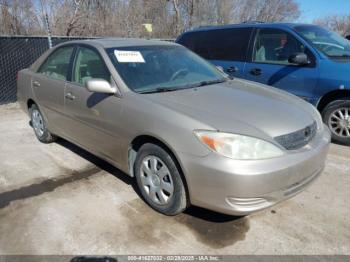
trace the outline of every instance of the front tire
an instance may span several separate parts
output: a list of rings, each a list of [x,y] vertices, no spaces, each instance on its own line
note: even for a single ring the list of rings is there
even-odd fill
[[[34,132],[39,141],[43,143],[49,143],[54,142],[57,138],[57,137],[50,133],[48,129],[47,130],[47,125],[45,121],[41,112],[37,106],[38,105],[33,104],[29,109],[31,118],[31,124],[34,130]]]
[[[324,123],[328,126],[331,132],[332,138],[335,141],[340,143],[350,145],[350,100],[338,100],[333,102],[332,102],[322,111],[322,115]]]
[[[168,152],[158,145],[147,143],[140,148],[135,162],[135,174],[138,187],[145,201],[154,209],[159,212],[169,216],[178,214],[185,210],[187,206],[187,199],[185,187],[179,170],[173,157]]]

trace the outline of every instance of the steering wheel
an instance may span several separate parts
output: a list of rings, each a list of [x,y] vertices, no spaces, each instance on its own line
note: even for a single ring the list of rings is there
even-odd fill
[[[188,70],[186,69],[180,69],[177,71],[171,76],[170,81],[172,81],[178,78],[178,77],[182,75],[184,76],[188,74]]]

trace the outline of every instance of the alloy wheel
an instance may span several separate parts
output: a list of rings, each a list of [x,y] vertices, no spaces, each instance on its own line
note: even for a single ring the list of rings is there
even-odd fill
[[[328,125],[332,132],[338,136],[343,137],[349,138],[350,136],[350,108],[346,107],[342,107],[335,110],[331,113],[329,118]]]

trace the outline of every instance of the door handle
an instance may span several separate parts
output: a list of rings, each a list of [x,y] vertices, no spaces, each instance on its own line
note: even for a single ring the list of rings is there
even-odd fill
[[[65,96],[66,99],[73,100],[76,98],[73,94],[69,92],[69,94],[68,92]]]
[[[33,81],[33,86],[36,87],[40,87],[40,83],[37,81]]]
[[[239,71],[239,68],[235,66],[232,66],[228,68],[227,67],[226,72],[230,73],[233,73]]]
[[[262,74],[262,70],[259,68],[255,68],[251,70],[250,69],[250,73],[255,76],[258,76]]]

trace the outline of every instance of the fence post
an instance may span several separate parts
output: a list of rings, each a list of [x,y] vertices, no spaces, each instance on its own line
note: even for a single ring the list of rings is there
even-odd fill
[[[46,12],[45,17],[45,21],[47,29],[48,37],[48,42],[49,48],[53,48],[52,47],[51,32],[49,24],[48,16]]]

